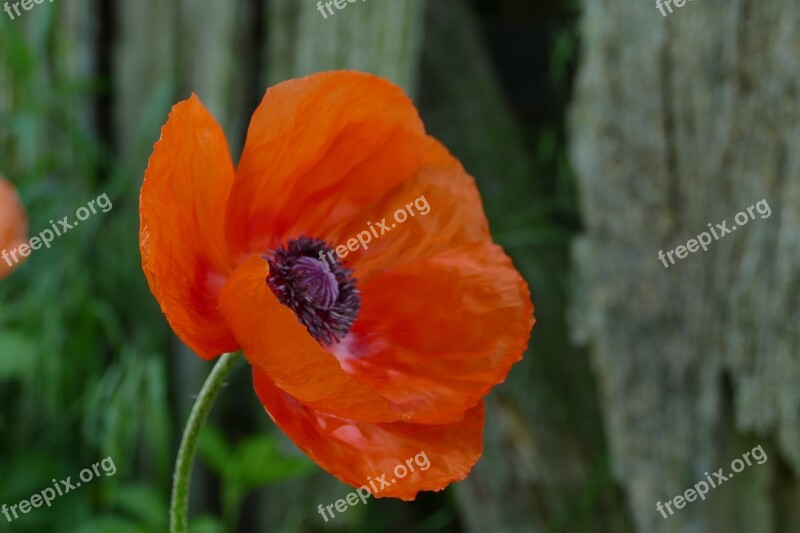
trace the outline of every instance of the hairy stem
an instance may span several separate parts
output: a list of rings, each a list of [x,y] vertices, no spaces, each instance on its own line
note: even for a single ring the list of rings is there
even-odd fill
[[[232,369],[241,357],[241,352],[223,354],[209,375],[196,400],[188,419],[182,438],[176,462],[173,480],[172,498],[170,510],[170,533],[186,533],[188,529],[188,506],[191,474],[200,434],[211,408],[222,385]]]

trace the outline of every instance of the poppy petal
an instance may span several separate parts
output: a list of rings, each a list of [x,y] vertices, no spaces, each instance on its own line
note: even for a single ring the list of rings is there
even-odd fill
[[[218,294],[226,276],[233,268],[223,236],[225,206],[234,177],[234,169],[222,129],[194,94],[188,99],[174,106],[148,164],[140,198],[140,245],[144,270],[151,289],[177,336],[203,359],[210,359],[222,353],[237,350],[237,344],[218,308]]]
[[[368,74],[350,71],[337,71],[317,74],[279,84],[269,89],[252,118],[230,201],[237,208],[228,213],[228,235],[233,248],[239,256],[262,252],[304,232],[310,236],[319,236],[381,198],[389,190],[413,176],[421,161],[425,136],[424,127],[413,104],[400,88],[385,80]]]
[[[512,365],[523,357],[534,321],[533,309],[527,284],[500,247],[490,243],[464,246],[397,268],[360,285],[362,296],[361,312],[348,337],[335,347],[347,374],[378,391],[393,404],[393,409],[414,411],[411,421],[421,423],[443,423],[459,419],[464,411],[478,403],[494,386],[504,381]]]
[[[354,487],[370,486],[370,480],[376,490],[369,489],[377,497],[392,497],[412,501],[419,491],[439,491],[451,483],[465,478],[482,454],[482,436],[484,421],[484,406],[483,402],[470,409],[460,421],[442,425],[420,425],[404,422],[382,423],[375,424],[316,411],[299,402],[275,386],[265,372],[254,367],[253,372],[255,389],[262,403],[273,420],[295,443],[321,467],[342,481]],[[386,486],[379,480],[385,473]]]
[[[4,278],[27,258],[19,254],[11,255],[20,245],[27,243],[28,222],[25,210],[14,187],[0,176],[0,250],[7,254],[8,260],[5,255],[0,262],[0,279]],[[18,258],[20,262],[12,261],[13,257]]]
[[[399,420],[409,414],[392,412],[386,400],[374,391],[350,378],[342,369],[336,357],[325,351],[297,319],[292,310],[281,304],[266,283],[269,272],[268,262],[260,256],[252,256],[237,267],[223,288],[220,299],[221,308],[250,364],[266,372],[281,389],[310,407],[340,416],[353,416],[366,421],[383,422]]]
[[[357,215],[340,225],[323,237],[337,245],[343,245],[361,233],[364,241],[370,237],[368,228],[373,226],[378,237],[371,240],[366,249],[362,246],[355,247],[355,252],[347,251],[346,262],[362,284],[386,271],[464,244],[491,241],[489,230],[480,195],[474,180],[444,146],[429,136],[425,142],[423,161],[415,176]]]

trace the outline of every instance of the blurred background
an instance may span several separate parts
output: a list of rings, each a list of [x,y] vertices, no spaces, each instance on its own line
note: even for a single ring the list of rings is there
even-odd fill
[[[171,473],[180,435],[196,394],[211,367],[194,356],[174,338],[143,277],[138,246],[138,195],[148,156],[172,105],[194,91],[222,124],[236,160],[251,115],[268,85],[313,72],[348,67],[388,76],[414,97],[429,131],[443,141],[477,179],[496,242],[504,246],[531,286],[538,318],[527,356],[489,397],[484,456],[466,481],[408,503],[382,499],[355,507],[326,523],[316,511],[352,490],[315,466],[273,427],[254,394],[246,365],[238,366],[219,398],[202,438],[192,491],[192,532],[710,532],[795,533],[800,530],[800,298],[798,226],[800,222],[800,7],[788,0],[691,2],[664,17],[652,3],[627,0],[371,0],[349,4],[325,20],[313,0],[136,0],[59,0],[37,4],[14,19],[0,11],[0,170],[20,191],[34,235],[105,192],[114,205],[35,254],[0,285],[0,504],[11,505],[109,456],[118,469],[10,523],[0,515],[0,531],[105,533],[166,532]],[[764,198],[774,213],[666,270],[656,257]],[[655,508],[759,444],[770,458],[664,520]]]

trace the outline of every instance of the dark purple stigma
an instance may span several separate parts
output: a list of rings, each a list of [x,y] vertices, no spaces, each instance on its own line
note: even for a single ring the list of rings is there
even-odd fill
[[[343,267],[330,246],[318,239],[303,237],[292,239],[274,251],[270,250],[266,257],[271,271],[266,282],[281,304],[292,309],[299,321],[320,344],[331,345],[340,340],[348,333],[360,310],[360,297],[350,270]]]
[[[299,258],[293,268],[296,279],[296,285],[312,304],[322,309],[328,309],[335,304],[339,294],[339,285],[335,275],[321,260],[304,256]]]

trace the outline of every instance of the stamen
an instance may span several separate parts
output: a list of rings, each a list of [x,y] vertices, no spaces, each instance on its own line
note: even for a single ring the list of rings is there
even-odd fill
[[[309,302],[321,308],[326,309],[332,307],[335,303],[339,294],[338,282],[328,266],[318,259],[304,256],[299,259],[294,267],[294,271],[297,277],[297,283],[301,293],[306,297]]]
[[[266,258],[270,267],[270,274],[267,280],[268,285],[281,303],[292,309],[298,319],[315,339],[323,345],[331,345],[340,340],[348,333],[360,310],[360,297],[350,270],[345,268],[338,262],[329,263],[320,259],[334,249],[320,240],[302,236],[297,239],[293,239],[274,251],[269,251]]]

